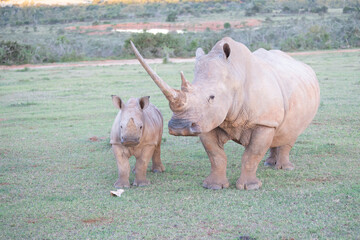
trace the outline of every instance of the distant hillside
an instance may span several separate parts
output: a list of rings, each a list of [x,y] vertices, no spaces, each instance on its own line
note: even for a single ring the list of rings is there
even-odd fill
[[[180,2],[180,0],[0,0],[0,4],[2,7],[7,6],[19,6],[24,7],[35,6],[52,5],[50,6],[67,5],[77,5],[81,4],[85,5],[90,4],[110,4],[123,3],[127,4],[140,3],[176,3]],[[214,2],[214,0],[181,0],[182,3],[183,2],[207,2],[211,1]],[[220,1],[218,0],[218,2],[222,2]]]
[[[269,1],[261,0],[0,0],[0,7],[13,6],[23,7],[42,6],[53,6],[76,5],[102,5],[117,4],[121,3],[126,4],[134,4],[157,3],[174,3],[197,2],[216,2],[220,3],[227,2],[232,2],[243,3],[256,6],[261,5],[279,5],[300,6],[308,4],[309,5],[323,5],[332,8],[342,8],[347,5],[352,4],[359,4],[359,0],[294,0],[267,0]]]

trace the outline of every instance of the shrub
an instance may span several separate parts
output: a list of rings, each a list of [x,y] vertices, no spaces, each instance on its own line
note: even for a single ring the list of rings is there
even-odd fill
[[[15,41],[1,41],[0,44],[0,63],[3,64],[7,65],[16,64],[22,64],[29,63],[32,57],[33,53],[33,48],[29,45],[22,45],[20,44]]]
[[[320,14],[329,12],[328,11],[328,7],[324,6],[320,7],[315,7],[310,9],[309,11],[313,13],[318,13]]]
[[[159,33],[154,35],[150,33],[145,32],[141,33],[132,34],[130,38],[126,40],[124,45],[125,51],[129,54],[133,54],[130,45],[130,39],[142,53],[144,57],[164,57],[166,54],[165,49],[171,49],[174,51],[168,51],[169,56],[178,56],[185,50],[184,42],[181,35],[175,34],[165,34]]]
[[[356,12],[356,9],[353,7],[346,6],[343,8],[343,12],[344,14]]]
[[[173,12],[169,13],[166,19],[167,22],[175,22],[177,19],[177,13],[176,12]]]
[[[231,28],[231,24],[227,22],[225,23],[224,24],[224,28],[226,29],[230,29]]]

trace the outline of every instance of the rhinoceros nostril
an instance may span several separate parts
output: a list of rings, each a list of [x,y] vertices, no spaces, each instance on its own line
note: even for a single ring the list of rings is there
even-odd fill
[[[199,134],[200,132],[199,125],[195,123],[192,123],[189,130],[190,130],[192,134]]]

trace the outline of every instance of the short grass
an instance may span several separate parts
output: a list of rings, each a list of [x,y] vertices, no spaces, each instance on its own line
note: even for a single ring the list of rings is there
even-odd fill
[[[175,137],[168,134],[167,123],[172,114],[164,97],[139,65],[47,69],[0,72],[0,239],[358,239],[360,235],[360,86],[359,53],[333,53],[296,57],[312,66],[317,73],[321,88],[321,106],[313,123],[299,138],[291,154],[292,161],[296,166],[295,171],[279,171],[260,165],[257,174],[264,184],[259,191],[240,191],[235,188],[235,183],[240,174],[242,147],[232,142],[227,143],[228,167],[227,174],[231,185],[229,189],[215,191],[202,188],[202,181],[209,174],[210,166],[206,153],[197,137]],[[116,163],[109,144],[109,133],[116,111],[111,102],[110,94],[117,94],[126,100],[130,97],[151,96],[151,102],[158,106],[164,116],[165,122],[162,149],[162,159],[167,171],[161,174],[147,173],[152,185],[140,188],[133,187],[125,191],[120,199],[109,195],[117,176]],[[192,78],[193,63],[153,65],[156,71],[174,87],[180,87],[179,71],[183,70],[188,79]],[[96,135],[97,141],[89,140]],[[130,165],[135,165],[132,157]]]

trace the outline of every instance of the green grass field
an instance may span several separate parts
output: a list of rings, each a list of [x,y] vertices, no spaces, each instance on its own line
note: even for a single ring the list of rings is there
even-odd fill
[[[231,142],[226,145],[228,160],[227,175],[231,185],[228,189],[216,191],[204,189],[201,183],[210,172],[210,163],[198,137],[176,137],[168,135],[167,124],[171,116],[167,101],[140,65],[42,69],[32,70],[0,71],[0,239],[359,239],[360,231],[360,52],[352,53],[335,53],[296,57],[312,66],[318,75],[321,89],[321,104],[317,115],[310,127],[300,136],[291,153],[291,160],[296,166],[294,171],[280,171],[260,165],[257,174],[263,185],[259,191],[240,191],[235,188],[235,183],[240,174],[241,157],[244,147]],[[162,158],[166,173],[156,174],[148,171],[148,179],[153,183],[146,187],[133,187],[125,191],[120,198],[110,196],[110,190],[115,190],[113,184],[117,178],[116,162],[109,144],[109,132],[116,113],[111,101],[110,94],[117,94],[125,100],[132,96],[137,97],[150,95],[152,103],[160,108],[165,121],[162,149]],[[180,84],[179,70],[183,70],[188,79],[192,79],[193,63],[153,65],[158,74],[173,86],[179,88]],[[90,141],[91,137],[97,137],[98,141]],[[136,161],[132,157],[131,166]],[[132,173],[130,181],[135,179]]]

